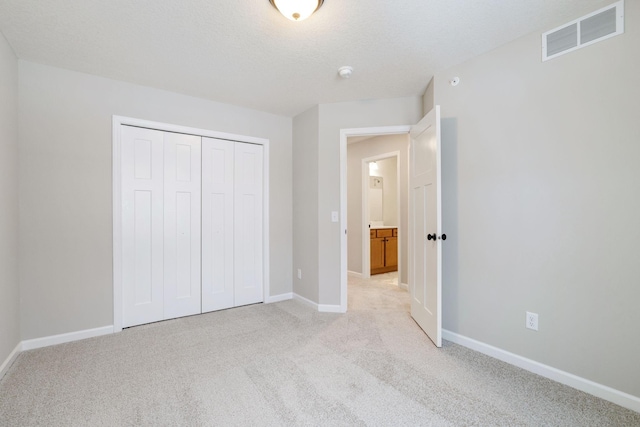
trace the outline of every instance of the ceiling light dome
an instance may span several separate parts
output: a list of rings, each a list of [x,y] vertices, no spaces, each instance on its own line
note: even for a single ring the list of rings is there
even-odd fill
[[[312,15],[322,5],[324,0],[269,0],[272,5],[283,15],[287,18],[293,21],[301,21]]]

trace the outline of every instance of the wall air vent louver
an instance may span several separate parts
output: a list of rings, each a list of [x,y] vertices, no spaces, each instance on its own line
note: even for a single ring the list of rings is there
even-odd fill
[[[621,0],[606,7],[549,31],[542,34],[542,60],[545,61],[575,50],[582,48],[620,34],[624,33],[624,0]]]

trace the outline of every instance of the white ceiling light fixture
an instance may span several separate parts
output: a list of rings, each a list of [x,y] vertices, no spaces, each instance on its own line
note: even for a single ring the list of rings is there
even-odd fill
[[[370,172],[379,170],[379,167],[376,161],[372,161],[374,162],[370,162],[369,165]]]
[[[323,5],[324,0],[269,0],[272,5],[285,17],[293,21],[302,21],[310,16]]]

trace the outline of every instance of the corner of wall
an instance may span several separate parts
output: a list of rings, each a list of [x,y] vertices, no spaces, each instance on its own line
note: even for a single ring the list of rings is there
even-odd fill
[[[429,82],[422,96],[422,104],[423,108],[422,115],[424,116],[429,113],[436,103],[434,102],[435,96],[434,85],[435,77],[432,77]]]
[[[20,340],[20,315],[19,311],[20,299],[18,256],[19,248],[18,232],[19,226],[19,201],[18,180],[19,146],[18,123],[18,89],[19,83],[18,60],[13,50],[1,32],[0,35],[0,208],[3,212],[0,216],[0,372],[4,371],[12,361],[19,350]]]
[[[318,285],[318,194],[319,178],[318,174],[319,126],[319,106],[315,106],[293,117],[293,145],[292,149],[293,169],[292,175],[293,197],[293,260],[292,264],[293,274],[293,293],[317,304],[319,298]]]

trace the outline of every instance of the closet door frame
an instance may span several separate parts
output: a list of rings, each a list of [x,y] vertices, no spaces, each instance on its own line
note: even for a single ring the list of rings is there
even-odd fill
[[[122,155],[121,126],[131,126],[198,136],[214,138],[259,145],[263,146],[263,277],[264,301],[267,301],[270,295],[269,268],[269,163],[269,140],[267,139],[240,135],[164,123],[114,115],[112,121],[112,167],[113,243],[113,324],[114,332],[121,332],[123,323],[122,251],[122,187],[121,177],[122,169],[121,165]]]

